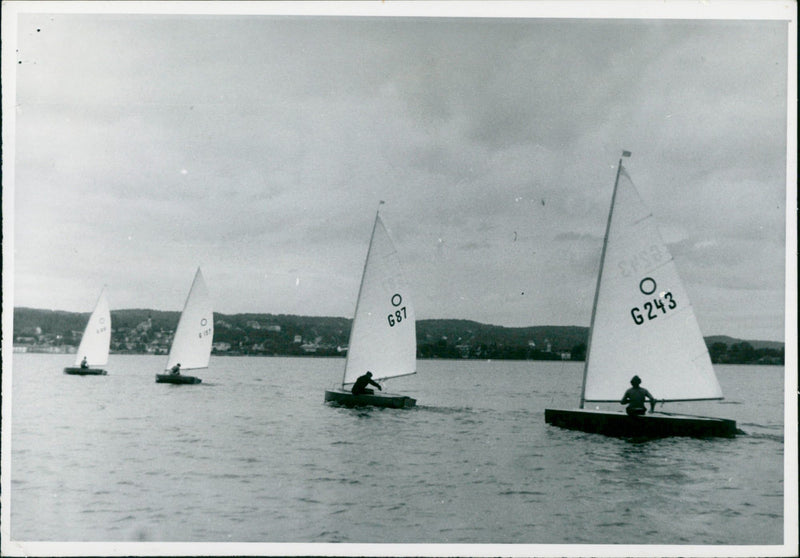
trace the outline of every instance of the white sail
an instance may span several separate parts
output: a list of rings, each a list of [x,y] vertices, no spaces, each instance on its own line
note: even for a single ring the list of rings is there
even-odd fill
[[[211,302],[200,268],[198,268],[179,321],[171,347],[166,369],[170,369],[177,363],[181,363],[181,370],[204,368],[208,366],[213,338],[213,314]]]
[[[85,329],[76,354],[75,365],[79,366],[85,356],[89,367],[104,365],[108,362],[111,332],[111,319],[109,306],[105,287],[103,288]]]
[[[589,340],[582,401],[619,401],[630,384],[630,379],[636,374],[656,399],[669,401],[683,400],[722,399],[722,392],[713,370],[708,352],[686,292],[680,280],[672,257],[662,239],[649,209],[645,206],[621,162],[610,213]]]
[[[351,384],[360,376],[370,370],[374,379],[378,380],[416,373],[416,329],[414,309],[401,270],[397,252],[378,213],[376,218],[365,265],[349,342],[343,385]]]

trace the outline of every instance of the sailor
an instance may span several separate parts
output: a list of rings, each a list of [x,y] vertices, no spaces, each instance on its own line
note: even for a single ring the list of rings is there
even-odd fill
[[[80,368],[82,369],[86,369],[89,367],[88,364],[87,358],[88,357],[84,356],[80,364]]]
[[[172,375],[180,375],[180,369],[181,365],[182,364],[178,363],[176,365],[172,367],[170,371]]]
[[[649,399],[650,405],[650,412],[653,413],[656,401],[647,389],[640,387],[641,379],[636,375],[630,380],[631,386],[625,393],[619,404],[629,404],[625,411],[629,416],[644,415],[646,412],[645,401]]]
[[[376,382],[371,379],[372,375],[372,371],[368,371],[365,375],[360,376],[355,382],[351,390],[354,395],[365,394],[373,394],[374,390],[365,387],[370,383],[377,388],[382,391],[381,386]]]

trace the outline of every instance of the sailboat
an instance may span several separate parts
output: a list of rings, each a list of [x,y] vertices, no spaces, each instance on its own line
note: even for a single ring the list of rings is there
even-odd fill
[[[108,300],[105,286],[101,291],[100,295],[83,333],[77,352],[74,366],[64,368],[63,373],[73,375],[106,375],[107,371],[99,367],[105,365],[108,361],[111,332],[111,319]]]
[[[358,377],[371,371],[375,382],[416,373],[416,329],[414,308],[401,272],[398,254],[377,211],[361,281],[350,337],[341,389],[325,390],[325,401],[346,406],[372,406],[398,408],[411,408],[417,401],[411,397],[380,392],[353,394],[351,390]]]
[[[178,323],[170,350],[164,374],[156,374],[156,383],[187,384],[196,384],[201,383],[202,379],[189,375],[185,375],[180,371],[207,368],[209,362],[214,330],[213,323],[213,313],[209,294],[200,269],[198,268]]]
[[[565,428],[622,437],[709,436],[734,437],[738,431],[733,420],[658,412],[631,417],[625,412],[584,409],[586,403],[619,403],[632,376],[641,376],[642,385],[662,404],[666,402],[721,400],[723,395],[686,291],[680,281],[674,261],[660,235],[650,210],[646,207],[622,163],[631,153],[624,151],[619,161],[605,235],[592,313],[579,410],[545,409],[546,423]]]

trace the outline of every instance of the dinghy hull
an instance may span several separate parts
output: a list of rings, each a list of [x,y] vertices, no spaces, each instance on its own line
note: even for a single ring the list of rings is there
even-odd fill
[[[331,403],[348,407],[358,407],[369,406],[395,408],[410,408],[415,406],[416,400],[410,397],[392,394],[363,394],[355,395],[350,392],[341,390],[325,390],[325,401]]]
[[[737,433],[736,424],[734,420],[686,415],[673,415],[649,414],[641,416],[628,416],[625,412],[602,411],[582,409],[573,410],[545,409],[545,419],[546,423],[563,428],[618,437],[634,437],[657,438],[677,436],[702,437],[735,437]]]
[[[202,382],[201,379],[196,377],[183,375],[163,374],[156,374],[156,383],[183,384],[198,384]]]
[[[106,375],[107,371],[103,369],[93,368],[69,367],[65,367],[63,371],[64,374],[73,375]]]

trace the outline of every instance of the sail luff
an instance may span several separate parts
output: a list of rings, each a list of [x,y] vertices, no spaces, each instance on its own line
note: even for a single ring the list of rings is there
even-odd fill
[[[622,157],[619,161],[609,211],[604,238],[601,254],[600,263],[594,296],[585,358],[580,399],[580,409],[584,408],[586,383],[591,350],[591,345],[596,317],[597,306],[604,267],[609,234],[614,208],[622,165]],[[625,151],[622,156],[630,156],[630,152]]]
[[[364,284],[367,268],[369,262],[379,218],[379,213],[380,209],[377,209],[372,231],[370,236],[370,240],[362,271],[358,294],[348,342],[348,346],[352,345],[353,333],[356,329],[356,324],[359,314],[359,306],[361,302]],[[342,387],[344,387],[347,375],[347,365],[350,361],[351,352],[348,348],[342,380]]]

